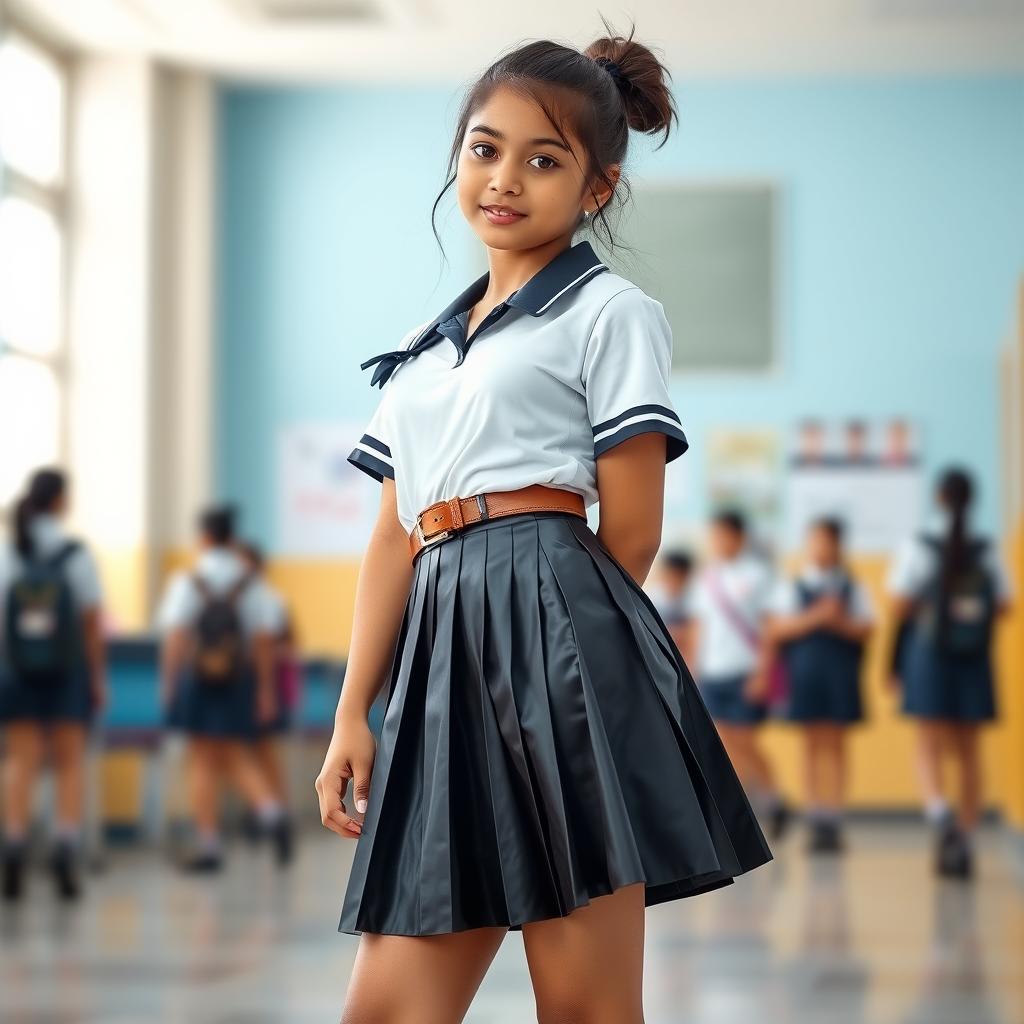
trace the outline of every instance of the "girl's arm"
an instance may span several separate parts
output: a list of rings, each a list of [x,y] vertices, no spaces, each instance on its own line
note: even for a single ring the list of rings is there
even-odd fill
[[[345,671],[344,683],[335,716],[337,723],[349,718],[367,720],[370,709],[385,680],[397,641],[406,602],[412,582],[413,570],[408,534],[398,517],[396,489],[393,479],[385,477],[382,482],[382,493],[379,511],[357,578],[351,643]]]
[[[85,609],[82,614],[82,623],[84,635],[85,656],[87,663],[94,709],[98,712],[105,707],[108,693],[106,651],[103,633],[102,607],[98,604]]]
[[[664,487],[666,456],[666,434],[649,431],[621,441],[596,459],[600,514],[597,538],[639,585],[643,585],[655,560],[661,541],[664,507]]]

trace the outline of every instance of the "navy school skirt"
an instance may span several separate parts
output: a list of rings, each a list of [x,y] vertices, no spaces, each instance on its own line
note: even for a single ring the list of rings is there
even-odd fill
[[[968,723],[992,721],[997,713],[993,672],[990,653],[975,656],[951,655],[938,650],[928,639],[912,631],[906,642],[906,651],[901,667],[903,688],[902,711],[908,716]]]
[[[0,722],[28,721],[45,725],[60,722],[67,722],[88,725],[94,720],[89,671],[83,667],[67,675],[63,674],[50,678],[24,679],[0,667]]]
[[[479,522],[419,553],[387,685],[385,712],[361,835],[356,844],[338,931],[430,936],[492,925],[519,930],[525,922],[565,916],[591,899],[642,880],[648,906],[718,888],[773,857],[696,687],[656,607],[580,517],[561,512],[532,512]]]
[[[176,686],[166,713],[166,723],[169,728],[180,731],[188,735],[218,739],[253,740],[257,735],[255,679],[250,672],[235,682],[224,684],[203,683],[187,672]]]

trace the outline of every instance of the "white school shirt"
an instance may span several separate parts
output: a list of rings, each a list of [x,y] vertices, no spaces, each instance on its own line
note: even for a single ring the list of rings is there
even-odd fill
[[[596,457],[641,432],[656,431],[667,435],[666,462],[682,454],[689,447],[668,392],[673,337],[661,303],[604,265],[586,240],[563,251],[485,317],[466,346],[465,329],[469,311],[485,293],[490,275],[486,272],[433,319],[407,333],[396,350],[366,361],[379,363],[369,382],[381,384],[382,398],[347,461],[381,482],[385,475],[395,480],[399,518],[407,530],[413,530],[417,514],[436,501],[539,484],[562,488],[583,495],[585,507],[597,502]]]
[[[906,539],[900,544],[889,570],[886,583],[889,593],[895,596],[912,598],[918,594],[938,568],[936,552],[920,538],[919,534]],[[982,556],[982,563],[992,575],[998,601],[1010,601],[1012,592],[1010,582],[998,554],[998,546],[990,539]],[[923,532],[931,536],[943,536],[948,530],[948,517],[939,511],[931,516]],[[969,539],[975,539],[968,530]]]
[[[97,607],[102,603],[102,590],[96,562],[88,548],[80,542],[79,547],[69,556],[64,564],[64,569],[76,609],[81,612]],[[37,554],[43,558],[51,557],[71,538],[58,518],[48,514],[37,514],[32,520],[29,528]],[[0,609],[6,608],[7,596],[11,585],[23,569],[23,561],[12,538],[0,546]],[[3,649],[5,629],[0,628],[0,655]]]
[[[194,623],[202,607],[202,598],[192,578],[192,572],[179,571],[169,580],[156,615],[156,627],[162,634],[181,628],[188,628]],[[268,586],[259,576],[255,576],[238,597],[237,608],[243,630],[250,636],[257,633],[278,633],[281,627],[281,605],[271,594]],[[212,547],[203,551],[197,560],[195,570],[215,594],[223,594],[230,590],[248,570],[247,564],[238,553],[227,547]]]
[[[843,570],[838,567],[826,569],[810,563],[802,567],[796,578],[779,580],[773,589],[769,602],[768,610],[779,615],[793,615],[801,610],[797,586],[798,580],[814,590],[839,593],[844,576]],[[870,622],[874,621],[874,608],[866,589],[854,577],[850,576],[850,595],[847,607],[850,615],[857,621]]]
[[[772,569],[763,559],[749,552],[742,552],[734,558],[711,563],[700,570],[693,584],[691,613],[698,621],[698,648],[696,660],[699,679],[713,682],[725,677],[751,673],[756,666],[758,653],[722,609],[709,581],[709,575],[714,573],[729,602],[739,613],[754,633],[760,633],[762,616],[767,610],[774,584]]]

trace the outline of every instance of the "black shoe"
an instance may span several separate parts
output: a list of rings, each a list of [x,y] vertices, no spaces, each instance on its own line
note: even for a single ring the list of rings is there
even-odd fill
[[[193,855],[181,862],[179,866],[184,873],[191,874],[204,874],[217,873],[223,869],[223,857],[218,853],[202,852]]]
[[[251,811],[247,810],[242,817],[241,822],[241,833],[249,844],[254,846],[259,843],[263,836],[263,832],[257,815]]]
[[[973,860],[970,848],[965,837],[961,831],[954,826],[949,829],[940,836],[937,858],[937,869],[939,874],[945,877],[964,879],[969,879],[973,873]]]
[[[780,840],[790,825],[792,818],[792,811],[784,801],[780,800],[773,804],[768,813],[768,828],[770,838],[775,841]]]
[[[26,858],[24,850],[6,849],[3,854],[2,863],[2,895],[4,900],[8,902],[14,902],[20,899],[23,893]]]
[[[68,901],[78,899],[81,894],[81,887],[77,862],[76,850],[71,844],[64,842],[58,842],[54,851],[51,863],[51,867],[58,896],[63,900]]]
[[[819,821],[813,823],[811,827],[811,835],[808,845],[808,853],[839,853],[844,849],[839,824],[831,821]]]
[[[277,821],[267,827],[267,833],[274,844],[275,856],[277,864],[282,867],[290,863],[293,857],[294,847],[293,828],[288,815],[282,815]]]

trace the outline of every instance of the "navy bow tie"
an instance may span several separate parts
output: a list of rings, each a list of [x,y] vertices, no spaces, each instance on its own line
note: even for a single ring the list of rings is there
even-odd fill
[[[420,341],[408,348],[381,353],[361,363],[360,368],[364,370],[375,363],[379,363],[371,378],[370,386],[378,385],[382,388],[397,367],[407,359],[417,355],[432,344],[439,340],[443,336],[430,332]]]

